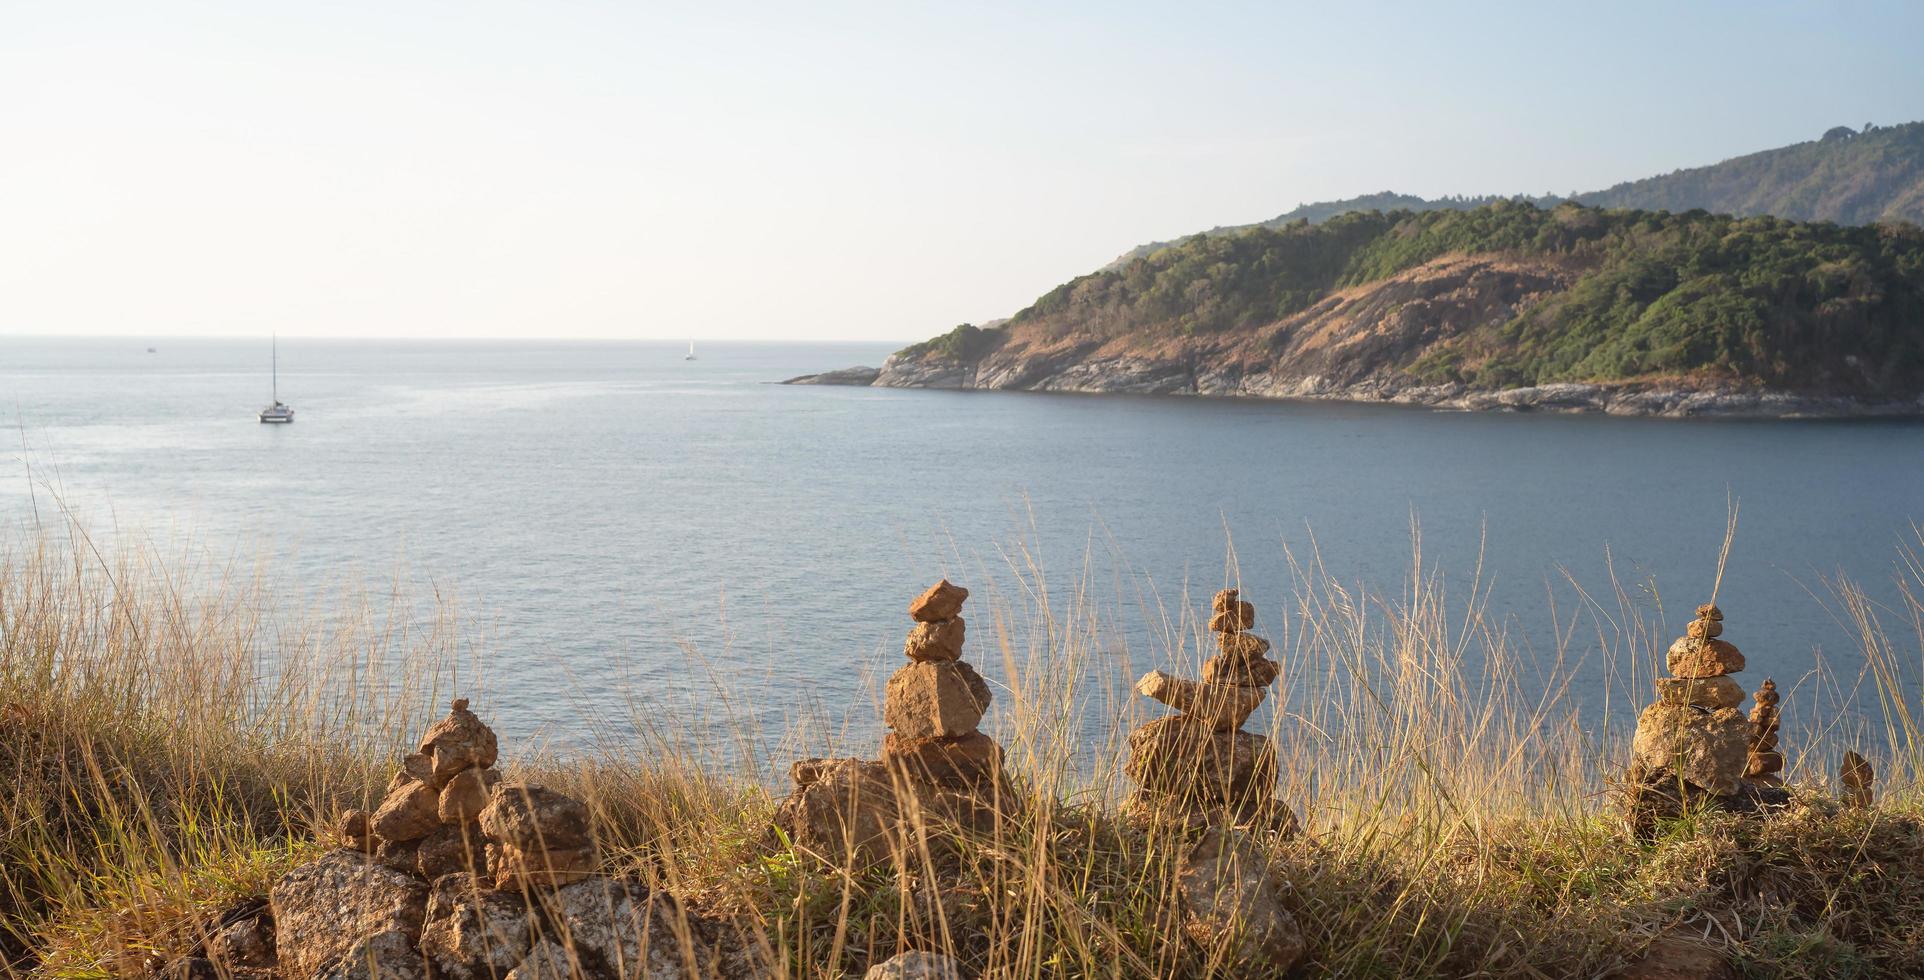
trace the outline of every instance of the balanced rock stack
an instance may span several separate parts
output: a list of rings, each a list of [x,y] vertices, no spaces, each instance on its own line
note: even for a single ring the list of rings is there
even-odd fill
[[[1772,679],[1766,678],[1763,684],[1753,695],[1754,705],[1748,717],[1753,728],[1744,776],[1747,781],[1769,785],[1781,785],[1782,779],[1779,773],[1784,769],[1784,757],[1778,749],[1778,735],[1780,727],[1779,708],[1780,695]]]
[[[1245,721],[1261,704],[1281,668],[1265,656],[1271,644],[1248,630],[1254,625],[1254,605],[1240,599],[1239,589],[1227,589],[1214,596],[1210,628],[1217,636],[1219,651],[1202,665],[1202,681],[1180,678],[1159,670],[1140,678],[1135,690],[1182,712],[1141,725],[1129,735],[1130,757],[1125,771],[1140,786],[1125,802],[1125,813],[1141,823],[1169,818],[1238,824],[1264,823],[1287,831],[1295,826],[1294,814],[1272,794],[1277,776],[1276,752],[1268,737],[1239,730]]]
[[[497,770],[498,742],[495,733],[470,710],[466,698],[452,701],[448,716],[429,728],[415,753],[406,756],[375,811],[347,810],[340,819],[339,835],[346,846],[372,855],[379,864],[433,881],[447,874],[469,871],[501,888],[564,884],[585,878],[594,866],[595,855],[584,804],[539,786],[503,782]]]
[[[484,838],[478,821],[501,777],[493,767],[499,753],[495,733],[469,710],[466,698],[452,701],[448,716],[429,728],[415,753],[406,756],[373,813],[352,809],[342,815],[339,834],[348,846],[374,855],[379,862],[398,871],[418,873],[430,880],[456,871],[479,871],[485,868]]]
[[[912,790],[937,789],[936,798],[959,793],[965,799],[1014,800],[1003,784],[1002,749],[992,738],[977,729],[993,697],[988,685],[969,663],[961,659],[966,627],[959,613],[970,592],[943,579],[910,603],[908,611],[915,624],[906,638],[904,652],[909,662],[890,677],[885,689],[884,720],[890,731],[883,740],[882,761]]]
[[[1697,617],[1667,652],[1667,664],[1672,676],[1656,679],[1658,700],[1642,711],[1633,742],[1634,760],[1629,776],[1629,791],[1633,822],[1639,830],[1651,830],[1657,817],[1674,816],[1705,802],[1743,811],[1766,801],[1744,783],[1757,728],[1737,709],[1746,693],[1730,675],[1743,670],[1746,660],[1736,646],[1720,638],[1724,628],[1723,613],[1715,604],[1698,606]]]
[[[926,824],[915,816],[976,830],[991,828],[997,818],[1015,811],[1020,803],[1005,777],[1001,747],[978,727],[992,699],[990,688],[971,665],[961,659],[966,629],[960,613],[970,592],[943,579],[908,605],[914,623],[903,648],[909,662],[890,677],[885,690],[884,720],[888,728],[879,762],[855,758],[799,759],[790,770],[795,789],[778,807],[773,822],[797,848],[837,865],[871,866],[904,851],[911,831]]]

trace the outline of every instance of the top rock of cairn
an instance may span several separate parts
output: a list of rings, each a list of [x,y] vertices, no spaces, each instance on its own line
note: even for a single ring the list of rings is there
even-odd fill
[[[920,623],[937,623],[957,617],[970,594],[968,589],[955,585],[943,579],[913,600],[909,606],[909,613],[912,619]]]

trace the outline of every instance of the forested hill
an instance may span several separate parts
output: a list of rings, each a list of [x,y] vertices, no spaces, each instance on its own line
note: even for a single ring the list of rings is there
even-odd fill
[[[1924,224],[1924,122],[1882,127],[1867,124],[1861,132],[1839,126],[1815,140],[1733,158],[1716,164],[1619,184],[1605,190],[1578,194],[1571,200],[1602,207],[1681,211],[1696,209],[1745,216],[1765,214],[1792,219],[1857,224],[1901,220]],[[1501,199],[1527,200],[1541,207],[1552,206],[1565,198],[1472,196],[1430,199],[1404,194],[1385,192],[1337,201],[1305,204],[1260,224],[1218,227],[1202,234],[1221,235],[1261,227],[1277,228],[1302,220],[1318,224],[1340,214],[1372,210],[1464,210],[1482,207]],[[1172,244],[1165,241],[1135,247],[1111,263],[1111,268]]]
[[[895,354],[873,382],[880,385],[1197,393],[1396,400],[1485,407],[1478,394],[1537,388],[1525,402],[1577,398],[1567,407],[1672,414],[1729,409],[1788,415],[1813,398],[1915,411],[1924,392],[1924,230],[1909,224],[1855,226],[1722,216],[1502,202],[1468,211],[1364,212],[1229,235],[1198,236],[1124,266],[1081,277],[1048,292],[1000,328],[963,327]]]

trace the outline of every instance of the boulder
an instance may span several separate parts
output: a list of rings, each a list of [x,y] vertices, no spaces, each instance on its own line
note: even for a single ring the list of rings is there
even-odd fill
[[[968,589],[954,585],[943,579],[912,601],[909,606],[909,614],[916,622],[929,623],[952,619],[958,616],[964,603],[970,594]]]
[[[490,797],[490,801],[478,816],[482,831],[491,839],[526,851],[541,848],[570,849],[585,847],[593,843],[588,808],[580,801],[538,785],[513,782],[497,784]]]
[[[273,921],[265,902],[256,899],[231,910],[205,943],[206,958],[232,974],[241,970],[271,970],[277,963]]]
[[[1685,637],[1678,640],[1669,648],[1666,659],[1670,673],[1679,678],[1705,678],[1740,672],[1745,668],[1745,659],[1737,647],[1723,640]]]
[[[1751,727],[1743,715],[1729,708],[1707,711],[1692,706],[1658,703],[1646,707],[1640,716],[1632,746],[1637,761],[1648,771],[1670,770],[1695,787],[1721,796],[1735,792],[1746,765]]]
[[[350,809],[342,812],[336,824],[336,837],[342,846],[362,852],[372,852],[376,843],[371,835],[371,816],[367,811],[359,809]]]
[[[458,873],[486,874],[487,869],[486,842],[475,825],[444,825],[417,843],[415,851],[415,870],[426,880],[433,882],[446,875]]]
[[[639,881],[594,879],[563,887],[544,899],[542,905],[579,961],[601,967],[592,973],[630,980],[678,980],[685,977],[706,977],[715,975],[715,955],[703,923],[689,916],[671,896],[652,891]]]
[[[1225,961],[1254,966],[1266,972],[1288,970],[1302,958],[1308,947],[1302,928],[1284,904],[1284,887],[1270,874],[1265,854],[1245,835],[1236,829],[1216,827],[1207,830],[1179,867],[1178,881],[1186,911],[1185,936]]]
[[[835,866],[871,867],[888,859],[900,845],[899,812],[889,772],[883,764],[859,759],[804,759],[791,768],[796,788],[778,807],[773,820],[797,849]]]
[[[288,980],[366,976],[369,963],[382,968],[384,976],[416,977],[426,973],[414,945],[420,934],[427,902],[428,887],[413,876],[382,867],[366,855],[341,848],[287,873],[271,887],[270,899],[280,970]]]
[[[1209,622],[1209,629],[1219,633],[1238,632],[1250,629],[1255,623],[1255,610],[1252,604],[1245,601],[1237,601],[1234,605],[1226,609],[1215,612]]]
[[[975,731],[990,703],[991,693],[986,683],[968,663],[960,661],[911,663],[898,670],[886,685],[884,719],[886,724],[904,737],[913,739],[963,735]]]
[[[1126,766],[1127,775],[1148,791],[1192,803],[1241,802],[1250,799],[1266,800],[1273,795],[1278,769],[1274,748],[1265,736],[1239,731],[1222,731],[1180,715],[1151,721],[1130,733],[1130,757]]]
[[[383,867],[409,874],[416,873],[420,840],[402,841],[379,840],[373,854],[374,860]]]
[[[492,873],[495,887],[506,890],[526,890],[558,887],[587,879],[595,872],[599,863],[598,854],[592,845],[570,848],[537,847],[526,849],[502,842],[490,842],[487,852],[487,866]]]
[[[440,825],[438,810],[438,793],[431,783],[409,780],[386,796],[374,813],[369,824],[371,832],[383,841],[396,842],[412,841],[425,836]]]
[[[432,759],[432,769],[437,779],[444,783],[462,770],[472,766],[491,767],[497,762],[498,746],[495,733],[468,709],[467,699],[456,699],[451,702],[449,715],[433,725],[423,738],[418,751]]]
[[[1266,639],[1253,633],[1239,632],[1237,633],[1218,633],[1217,638],[1220,652],[1223,656],[1251,659],[1263,657],[1271,650],[1271,643]]]
[[[965,640],[965,621],[958,616],[947,620],[918,623],[908,634],[905,643],[905,655],[912,661],[925,662],[952,661],[960,658]]]
[[[1152,671],[1137,681],[1136,691],[1178,710],[1188,717],[1222,731],[1236,730],[1261,704],[1265,696],[1265,688],[1200,682],[1177,677],[1162,671]]]
[[[1201,669],[1202,678],[1206,683],[1236,685],[1248,687],[1264,688],[1274,682],[1280,672],[1280,666],[1277,662],[1257,656],[1247,657],[1224,654],[1205,659]],[[1252,636],[1252,634],[1225,634],[1225,636]]]
[[[462,771],[449,780],[438,797],[437,818],[443,825],[458,825],[475,821],[490,802],[491,792],[500,779],[495,769],[472,767]]]
[[[1712,709],[1734,708],[1746,698],[1746,692],[1738,683],[1726,674],[1699,678],[1678,677],[1674,678],[1658,678],[1655,683],[1659,702],[1676,705],[1693,705]]]
[[[966,976],[959,963],[949,957],[925,951],[912,951],[899,954],[882,963],[871,966],[864,976],[864,980],[966,980]]]
[[[986,786],[998,777],[1001,771],[1002,751],[994,739],[979,731],[960,736],[913,739],[891,731],[884,736],[881,760],[904,779],[939,785],[963,788]]]
[[[532,944],[532,920],[526,903],[516,893],[494,891],[473,874],[452,874],[435,882],[428,902],[420,940],[420,951],[432,962],[438,975],[449,980],[491,980],[502,976],[526,958]]]

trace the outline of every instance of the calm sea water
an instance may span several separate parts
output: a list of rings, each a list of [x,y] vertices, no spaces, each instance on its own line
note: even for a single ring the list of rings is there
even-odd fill
[[[259,559],[285,615],[322,608],[355,582],[455,600],[464,646],[483,666],[487,715],[510,734],[569,741],[591,715],[621,733],[637,704],[654,720],[775,736],[805,715],[847,723],[849,738],[875,737],[874,681],[897,663],[907,600],[940,575],[1021,601],[1020,565],[1039,557],[1042,582],[1064,593],[1087,576],[1109,638],[1092,670],[1124,676],[1167,659],[1145,603],[1218,588],[1232,537],[1247,591],[1272,616],[1289,583],[1283,549],[1316,549],[1338,579],[1395,592],[1409,573],[1412,519],[1421,521],[1424,561],[1451,576],[1461,597],[1481,555],[1494,609],[1520,635],[1547,629],[1545,603],[1574,601],[1565,577],[1607,594],[1606,556],[1626,581],[1655,577],[1676,629],[1710,588],[1730,500],[1741,500],[1740,529],[1720,597],[1757,680],[1803,676],[1819,652],[1846,675],[1860,667],[1851,638],[1819,601],[1826,577],[1846,574],[1888,599],[1900,544],[1924,515],[1924,424],[1905,421],[1812,422],[1684,421],[1414,411],[1400,408],[1185,399],[783,387],[765,381],[883,358],[886,345],[706,345],[692,362],[680,344],[322,342],[289,338],[280,344],[281,394],[299,413],[294,426],[260,426],[252,415],[268,398],[268,345],[167,339],[0,340],[0,401],[12,424],[0,462],[0,513],[15,540],[62,503],[96,532]],[[974,653],[993,682],[1003,671],[991,650]]]

